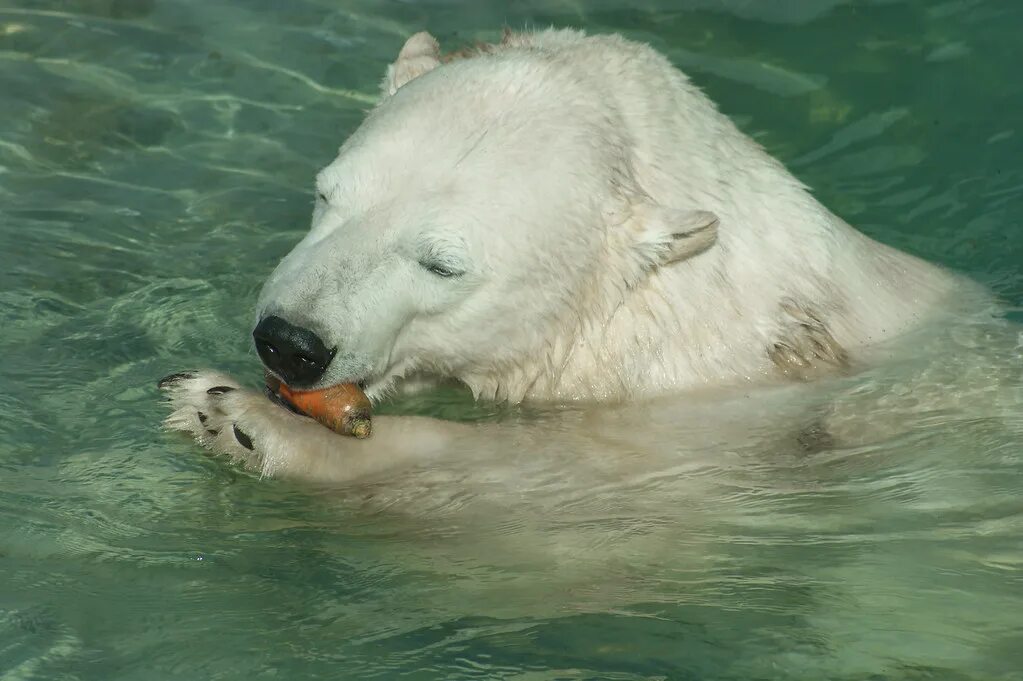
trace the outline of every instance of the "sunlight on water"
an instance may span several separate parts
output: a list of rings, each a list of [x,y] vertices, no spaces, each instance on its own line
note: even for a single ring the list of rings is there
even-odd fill
[[[259,380],[248,336],[256,292],[273,265],[301,235],[311,210],[313,177],[374,102],[377,83],[407,34],[427,27],[449,46],[499,36],[501,27],[568,25],[624,33],[665,51],[745,129],[790,166],[836,213],[880,240],[968,273],[997,290],[1015,323],[1023,320],[1023,143],[1019,40],[1023,4],[989,1],[696,0],[468,2],[337,0],[7,0],[0,3],[0,279],[0,676],[5,679],[341,678],[1023,680],[1023,452],[1019,330],[1001,325],[984,335],[954,324],[937,340],[950,360],[929,389],[952,394],[964,379],[975,389],[944,410],[925,411],[887,374],[856,378],[850,394],[866,403],[883,383],[899,404],[876,401],[878,440],[868,446],[801,453],[754,430],[741,448],[657,443],[612,462],[591,451],[540,462],[524,457],[469,469],[443,465],[333,490],[255,479],[158,430],[163,411],[153,381],[172,369],[212,365]],[[543,418],[472,405],[458,391],[442,391],[388,408],[451,418]],[[885,409],[916,414],[896,432],[884,426]],[[998,409],[973,398],[998,383]],[[791,401],[785,394],[762,399],[765,413]],[[932,369],[908,363],[902,375],[931,376]],[[990,365],[963,362],[991,348]],[[967,381],[953,369],[975,366]]]

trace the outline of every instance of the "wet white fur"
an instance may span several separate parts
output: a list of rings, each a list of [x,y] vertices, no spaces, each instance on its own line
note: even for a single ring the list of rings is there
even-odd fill
[[[442,64],[436,41],[426,34],[413,35],[384,79],[384,99],[317,178],[318,199],[310,232],[277,267],[259,298],[259,314],[276,314],[316,330],[338,353],[321,385],[369,378],[371,396],[380,397],[401,377],[422,375],[462,381],[481,399],[620,401],[736,384],[769,383],[782,373],[768,350],[779,342],[798,349],[806,324],[791,310],[805,311],[855,363],[864,360],[870,347],[913,329],[972,285],[927,263],[872,241],[829,212],[782,166],[733,125],[683,74],[651,48],[616,36],[586,36],[574,30],[520,34],[473,57]],[[364,443],[342,438],[240,389],[211,401],[204,388],[229,379],[203,374],[173,386],[170,426],[191,432],[206,446],[246,459],[265,473],[331,480],[347,479],[429,455],[494,443],[481,429],[427,419],[377,418],[374,437]],[[214,407],[220,435],[205,437],[193,413]],[[258,448],[251,454],[237,444],[226,423],[240,423]],[[462,276],[440,277],[421,266],[421,260],[462,271]],[[562,443],[582,445],[572,434]],[[511,428],[500,437],[521,437]]]
[[[258,307],[312,327],[340,351],[323,384],[370,377],[377,395],[396,377],[416,371],[460,380],[486,400],[621,399],[759,379],[774,371],[765,351],[792,321],[782,312],[785,301],[795,299],[813,307],[841,345],[852,351],[913,326],[956,285],[950,274],[866,238],[821,206],[791,174],[738,129],[667,60],[649,47],[614,36],[585,37],[577,31],[549,31],[518,36],[487,54],[438,66],[424,55],[437,47],[426,34],[417,34],[403,50],[415,64],[391,66],[390,78],[419,76],[408,83],[385,81],[387,96],[317,179],[318,192],[328,198],[315,209],[312,230],[269,278]],[[416,265],[423,243],[436,242],[469,270],[460,280],[442,280]],[[680,251],[675,235],[688,233],[702,216],[714,222],[693,252]]]

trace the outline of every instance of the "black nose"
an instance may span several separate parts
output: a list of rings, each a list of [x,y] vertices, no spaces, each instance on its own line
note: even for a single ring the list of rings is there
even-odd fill
[[[265,366],[274,372],[289,386],[299,387],[312,385],[323,376],[334,355],[335,350],[328,349],[320,338],[310,330],[294,325],[277,316],[269,316],[262,319],[253,331],[253,335],[258,353]]]

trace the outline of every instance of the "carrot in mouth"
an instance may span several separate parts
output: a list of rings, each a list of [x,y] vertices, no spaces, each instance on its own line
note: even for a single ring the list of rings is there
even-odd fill
[[[362,389],[354,383],[346,383],[320,390],[308,391],[295,390],[267,373],[266,380],[268,388],[278,397],[292,406],[302,414],[312,418],[336,433],[363,439],[371,436],[371,404]]]

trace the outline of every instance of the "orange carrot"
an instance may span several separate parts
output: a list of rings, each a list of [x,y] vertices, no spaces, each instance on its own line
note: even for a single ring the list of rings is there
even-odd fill
[[[267,376],[267,385],[282,398],[291,404],[298,410],[339,434],[352,436],[362,439],[371,436],[371,403],[358,385],[352,383],[340,384],[323,390],[309,391],[294,390],[271,376]]]

